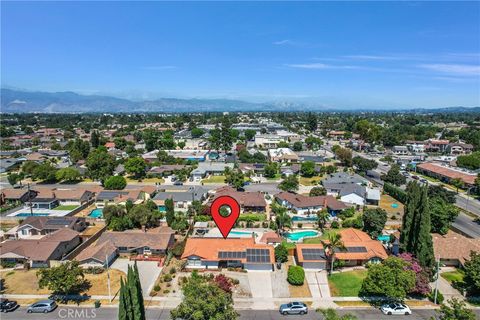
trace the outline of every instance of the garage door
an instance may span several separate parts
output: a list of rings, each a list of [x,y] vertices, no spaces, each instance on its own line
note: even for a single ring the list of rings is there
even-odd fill
[[[273,264],[244,264],[244,269],[249,270],[262,270],[271,271],[273,270],[272,265]]]

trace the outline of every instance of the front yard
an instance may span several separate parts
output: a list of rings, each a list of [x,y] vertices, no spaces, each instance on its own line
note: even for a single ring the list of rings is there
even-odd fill
[[[304,186],[314,186],[319,184],[322,179],[321,177],[315,176],[313,177],[308,178],[306,177],[299,177],[299,183]]]
[[[217,184],[224,183],[225,183],[225,178],[227,178],[223,175],[217,175],[215,176],[211,176],[207,178],[202,180],[201,182],[204,183],[208,183],[206,184],[213,183]]]
[[[367,275],[367,270],[353,270],[355,271],[350,271],[331,274],[328,278],[329,285],[332,296],[354,297],[358,296],[361,289],[362,284],[363,280]]]
[[[55,210],[60,210],[71,211],[77,208],[79,206],[77,205],[62,205],[58,206],[52,209]]]
[[[36,275],[37,269],[29,269],[31,270],[26,270],[4,271],[0,273],[0,277],[4,280],[5,290],[1,293],[8,294],[50,294],[49,290],[45,288],[41,289],[38,286],[38,279]],[[100,274],[85,274],[85,278],[90,281],[91,287],[86,293],[88,295],[108,295],[107,278],[107,271]],[[109,269],[110,278],[111,292],[113,296],[120,288],[120,278],[126,276],[123,272],[113,269]]]
[[[450,271],[441,273],[441,277],[445,279],[451,284],[454,282],[463,282],[464,277],[465,275],[463,271],[458,269],[454,271]]]

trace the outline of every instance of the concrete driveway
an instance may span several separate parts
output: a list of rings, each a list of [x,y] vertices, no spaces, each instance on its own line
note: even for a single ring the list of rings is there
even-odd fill
[[[331,296],[328,284],[327,273],[326,271],[317,272],[313,271],[305,271],[305,277],[311,293],[312,293],[312,297],[317,298],[315,297],[321,298],[319,297],[327,298]]]
[[[251,293],[253,298],[272,298],[273,296],[272,292],[271,271],[248,271],[247,275],[248,277]]]
[[[148,297],[151,290],[152,290],[156,280],[161,272],[162,268],[158,266],[157,261],[137,261],[137,265],[139,272],[141,285],[144,297]],[[128,269],[128,264],[133,266],[134,262],[128,259],[124,258],[117,258],[110,268],[117,269],[126,273],[127,273]]]

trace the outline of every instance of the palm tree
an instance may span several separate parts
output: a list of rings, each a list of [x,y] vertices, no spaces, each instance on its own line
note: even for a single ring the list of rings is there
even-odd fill
[[[334,232],[330,232],[327,237],[327,241],[320,240],[323,246],[326,253],[328,252],[328,256],[330,257],[331,265],[330,270],[330,274],[333,272],[335,256],[335,251],[336,253],[337,249],[341,250],[345,250],[345,247],[343,242],[341,238],[341,234]]]
[[[317,212],[317,223],[322,232],[323,232],[325,226],[327,222],[330,215],[327,210],[322,210]]]
[[[275,216],[275,221],[277,225],[277,230],[280,235],[281,232],[282,234],[285,227],[290,227],[291,225],[291,218],[288,214],[286,208],[281,206],[276,206],[274,210],[276,217]]]

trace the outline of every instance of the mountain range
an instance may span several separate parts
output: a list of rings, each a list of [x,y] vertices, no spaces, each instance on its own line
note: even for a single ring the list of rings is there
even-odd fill
[[[158,113],[185,112],[233,112],[237,111],[248,112],[261,111],[265,112],[272,111],[288,112],[301,111],[318,111],[322,112],[333,111],[385,111],[387,108],[339,108],[327,107],[319,103],[286,101],[278,101],[259,103],[227,99],[193,99],[163,98],[152,100],[135,101],[115,97],[100,95],[85,95],[72,92],[52,92],[26,91],[2,88],[0,109],[2,113],[92,113],[96,112],[109,113],[130,113],[135,112],[139,113],[154,112]],[[480,112],[480,107],[471,108],[461,107],[452,107],[433,109],[411,108],[407,107],[403,109],[390,109],[390,111],[405,111],[425,113],[438,112]]]

